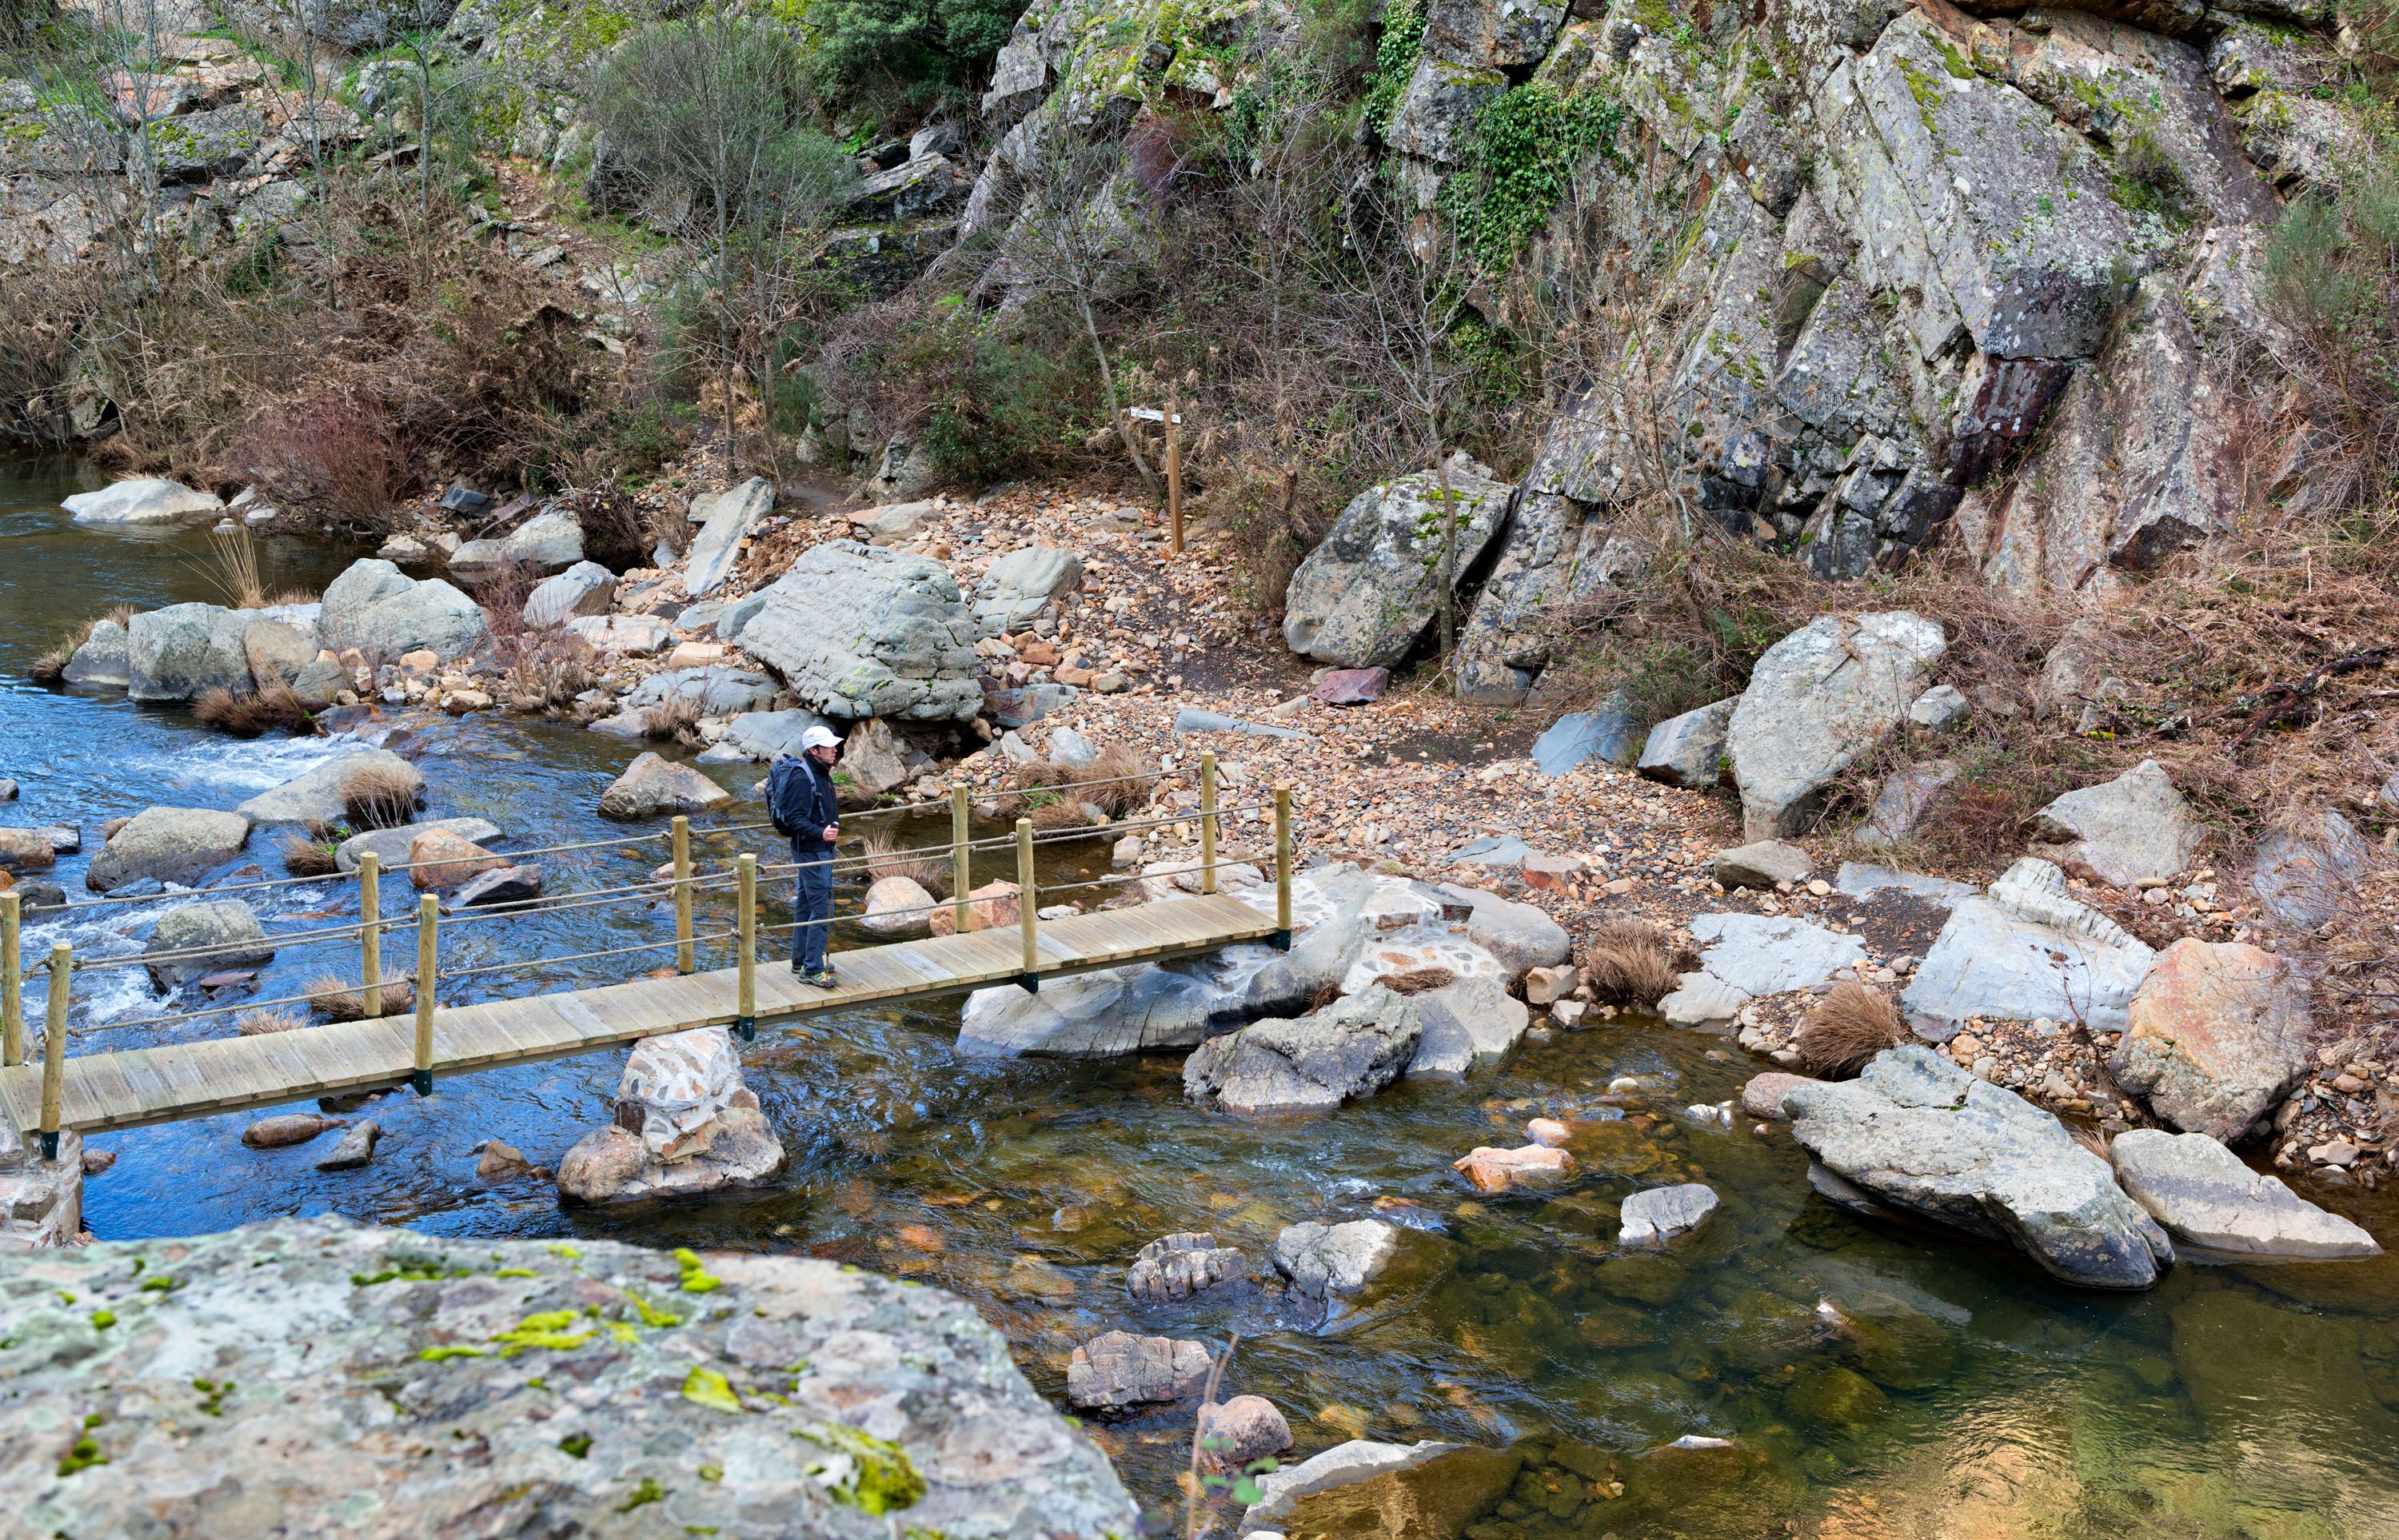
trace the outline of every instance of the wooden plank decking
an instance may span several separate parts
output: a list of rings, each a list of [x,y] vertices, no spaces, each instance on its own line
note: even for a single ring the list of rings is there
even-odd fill
[[[407,1083],[413,1065],[414,1020],[401,1017],[69,1058],[64,1061],[61,1127],[90,1133]],[[613,1047],[645,1035],[734,1021],[738,971],[729,968],[684,977],[654,979],[437,1010],[433,1031],[433,1071],[437,1083],[449,1075]],[[1023,968],[1021,932],[1012,925],[997,929],[837,952],[840,987],[827,992],[798,983],[782,959],[760,962],[755,974],[760,1023],[932,997],[1017,981]],[[1037,948],[1044,979],[1132,963],[1189,955],[1274,935],[1273,918],[1237,899],[1221,895],[1178,899],[1040,923]],[[42,1068],[37,1062],[0,1069],[0,1104],[20,1131],[39,1127]]]

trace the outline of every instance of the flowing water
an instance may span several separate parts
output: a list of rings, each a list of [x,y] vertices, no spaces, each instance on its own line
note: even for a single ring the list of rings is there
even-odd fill
[[[285,1213],[330,1211],[446,1236],[577,1236],[823,1255],[956,1289],[1009,1334],[1035,1384],[1060,1402],[1071,1345],[1114,1326],[1237,1344],[1227,1389],[1267,1396],[1289,1414],[1303,1455],[1351,1437],[1448,1439],[1496,1450],[1314,1504],[1294,1533],[1549,1536],[2399,1536],[2399,1263],[2178,1267],[2152,1292],[2121,1298],[2059,1289],[2010,1253],[1856,1221],[1810,1198],[1796,1146],[1683,1113],[1736,1094],[1749,1066],[1710,1038],[1627,1023],[1532,1044],[1503,1072],[1455,1084],[1407,1084],[1324,1118],[1253,1125],[1187,1107],[1172,1058],[1089,1064],[958,1059],[955,1006],[863,1014],[761,1033],[747,1071],[793,1157],[781,1185],[739,1198],[618,1216],[562,1209],[546,1184],[479,1182],[474,1148],[496,1138],[549,1165],[606,1113],[619,1060],[602,1055],[478,1075],[371,1105],[387,1138],[365,1171],[318,1173],[319,1147],[245,1149],[245,1114],[99,1137],[120,1160],[87,1185],[88,1223],[108,1239],[189,1233]],[[0,820],[96,824],[155,804],[228,807],[328,753],[321,740],[226,740],[171,709],[25,684],[25,666],[68,625],[110,607],[211,596],[190,565],[198,538],[78,532],[55,507],[79,474],[72,465],[0,465],[0,769],[25,788]],[[1374,1214],[1410,1227],[1398,1282],[1362,1311],[1320,1324],[1254,1290],[1144,1308],[1123,1293],[1125,1263],[1154,1235],[1200,1228],[1262,1260],[1282,1223]],[[494,716],[419,724],[435,816],[486,816],[520,845],[623,836],[590,811],[630,750],[599,736]],[[664,916],[621,907],[456,928],[444,942],[444,969],[655,939]],[[1490,1197],[1466,1192],[1447,1164],[1477,1143],[1515,1144],[1527,1116],[1578,1119],[1581,1178],[1563,1191]],[[156,1028],[140,1020],[204,1003],[156,995],[138,967],[78,979],[76,1052],[230,1031],[224,1018]],[[1704,1180],[1726,1206],[1696,1240],[1660,1257],[1615,1254],[1616,1205],[1637,1185]],[[1146,1505],[1173,1506],[1190,1438],[1188,1411],[1091,1425]],[[654,842],[545,858],[552,893],[636,880],[664,856]],[[159,906],[133,906],[31,930],[29,954],[60,934],[90,957],[133,952]],[[269,930],[304,928],[357,908],[348,884],[270,890]],[[353,553],[278,542],[269,583],[321,583]],[[291,951],[262,973],[260,997],[285,994],[341,959]],[[565,968],[470,980],[445,999],[592,980]],[[2340,1205],[2387,1239],[2399,1238],[2399,1207],[2347,1194]],[[79,898],[86,851],[53,873]],[[1606,1094],[1626,1074],[1645,1090]]]

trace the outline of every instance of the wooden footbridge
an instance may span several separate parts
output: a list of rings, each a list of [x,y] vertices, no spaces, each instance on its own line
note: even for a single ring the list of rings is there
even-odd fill
[[[951,935],[837,952],[839,985],[830,990],[802,983],[780,960],[759,967],[758,880],[793,869],[743,853],[728,869],[703,875],[691,863],[689,821],[676,817],[670,832],[504,854],[511,861],[539,854],[672,840],[672,876],[451,916],[449,925],[613,903],[674,901],[675,937],[640,945],[442,973],[439,956],[443,920],[434,896],[424,895],[412,923],[378,917],[381,878],[408,867],[382,868],[371,853],[359,862],[359,923],[268,942],[356,945],[363,1020],[100,1053],[68,1052],[74,975],[98,967],[208,962],[210,949],[78,962],[63,944],[33,969],[20,967],[18,895],[0,893],[0,1113],[53,1158],[61,1130],[94,1133],[342,1093],[411,1086],[424,1095],[442,1077],[625,1046],[641,1037],[716,1025],[752,1038],[758,1025],[1008,985],[1037,991],[1043,979],[1197,954],[1244,942],[1290,943],[1292,853],[1290,789],[1274,790],[1274,910],[1218,892],[1219,869],[1247,858],[1218,853],[1223,815],[1265,808],[1219,807],[1213,754],[1200,766],[1200,850],[1195,896],[1040,920],[1040,900],[1139,879],[1114,877],[1039,888],[1034,869],[1037,845],[1194,821],[1190,814],[1040,833],[1019,818],[1013,839],[969,839],[967,789],[954,788],[952,841],[907,853],[918,859],[939,850],[950,857],[953,897],[929,908],[950,910]],[[676,971],[568,991],[440,1006],[439,989],[465,977],[623,957],[673,949]],[[968,895],[971,854],[1013,844],[1016,860],[1016,923],[975,930]],[[21,1006],[25,979],[47,976],[47,1015],[38,1063],[27,1063]],[[413,979],[382,972],[382,939],[406,927],[416,931],[417,965]],[[310,1002],[307,994],[122,1022],[131,1029]],[[733,925],[712,934],[694,933],[696,902],[711,894],[732,898]],[[703,973],[696,966],[700,945],[731,940],[735,966]],[[875,856],[836,859],[836,871],[871,869]],[[319,877],[239,885],[245,888],[329,882]],[[407,1015],[383,1015],[386,991]],[[254,941],[212,949],[218,953],[257,949]],[[413,1008],[397,994],[404,981],[413,990]]]

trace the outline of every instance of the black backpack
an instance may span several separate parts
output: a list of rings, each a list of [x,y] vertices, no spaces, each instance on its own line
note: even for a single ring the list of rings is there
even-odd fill
[[[786,755],[778,757],[770,766],[766,799],[770,818],[776,831],[789,839],[802,833],[802,824],[815,798],[809,768],[801,758]],[[808,829],[809,834],[820,834],[820,829]]]

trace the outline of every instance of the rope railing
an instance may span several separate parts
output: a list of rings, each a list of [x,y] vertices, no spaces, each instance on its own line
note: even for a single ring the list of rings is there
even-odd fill
[[[359,945],[359,993],[363,1019],[386,1019],[384,989],[413,988],[416,1047],[411,1083],[423,1094],[431,1090],[433,1023],[440,984],[672,950],[678,973],[697,972],[698,947],[737,942],[737,1030],[745,1040],[754,1035],[759,877],[821,864],[839,871],[874,871],[898,859],[950,858],[951,897],[875,915],[895,920],[952,910],[957,933],[972,931],[971,858],[976,853],[1013,847],[1023,966],[1016,982],[1030,992],[1039,987],[1038,914],[1042,897],[1196,874],[1200,894],[1213,895],[1223,868],[1271,856],[1277,877],[1275,942],[1287,948],[1291,930],[1292,791],[1278,785],[1271,802],[1220,806],[1214,754],[1205,750],[1200,759],[1200,806],[1170,815],[1043,831],[1020,817],[1010,836],[969,838],[969,790],[963,781],[952,785],[952,839],[947,844],[842,858],[820,863],[763,863],[756,853],[740,852],[726,868],[701,873],[692,862],[690,819],[678,816],[667,831],[503,853],[511,864],[532,856],[672,842],[671,874],[451,916],[450,926],[502,919],[525,919],[671,898],[676,929],[672,939],[445,970],[439,967],[440,899],[420,894],[413,920],[380,916],[380,881],[385,874],[458,863],[457,858],[383,865],[373,851],[362,854],[356,874],[361,909],[358,921],[307,931],[103,958],[77,965],[69,943],[55,941],[47,959],[28,966],[20,956],[24,916],[57,912],[61,906],[24,907],[15,892],[0,893],[0,1066],[25,1063],[22,985],[29,976],[45,976],[48,1015],[43,1042],[41,1128],[47,1155],[55,1158],[73,975],[188,963],[353,941]],[[1036,850],[1061,843],[1196,822],[1200,825],[1200,858],[1189,864],[1043,885],[1037,877]],[[330,990],[321,986],[300,994],[265,1000],[245,999],[177,1013],[85,1025],[74,1036],[166,1027],[214,1017],[321,1002]],[[1272,849],[1219,853],[1222,818],[1272,807],[1276,836]],[[698,933],[694,919],[695,898],[733,888],[738,920],[732,927]],[[416,968],[386,975],[381,966],[382,938],[413,928],[417,936]],[[322,876],[242,884],[205,890],[210,896],[339,881]],[[764,927],[773,934],[831,927],[850,916],[820,915]],[[772,826],[747,823],[698,831],[714,838]],[[1058,790],[1159,778],[1144,775],[1070,784]]]

